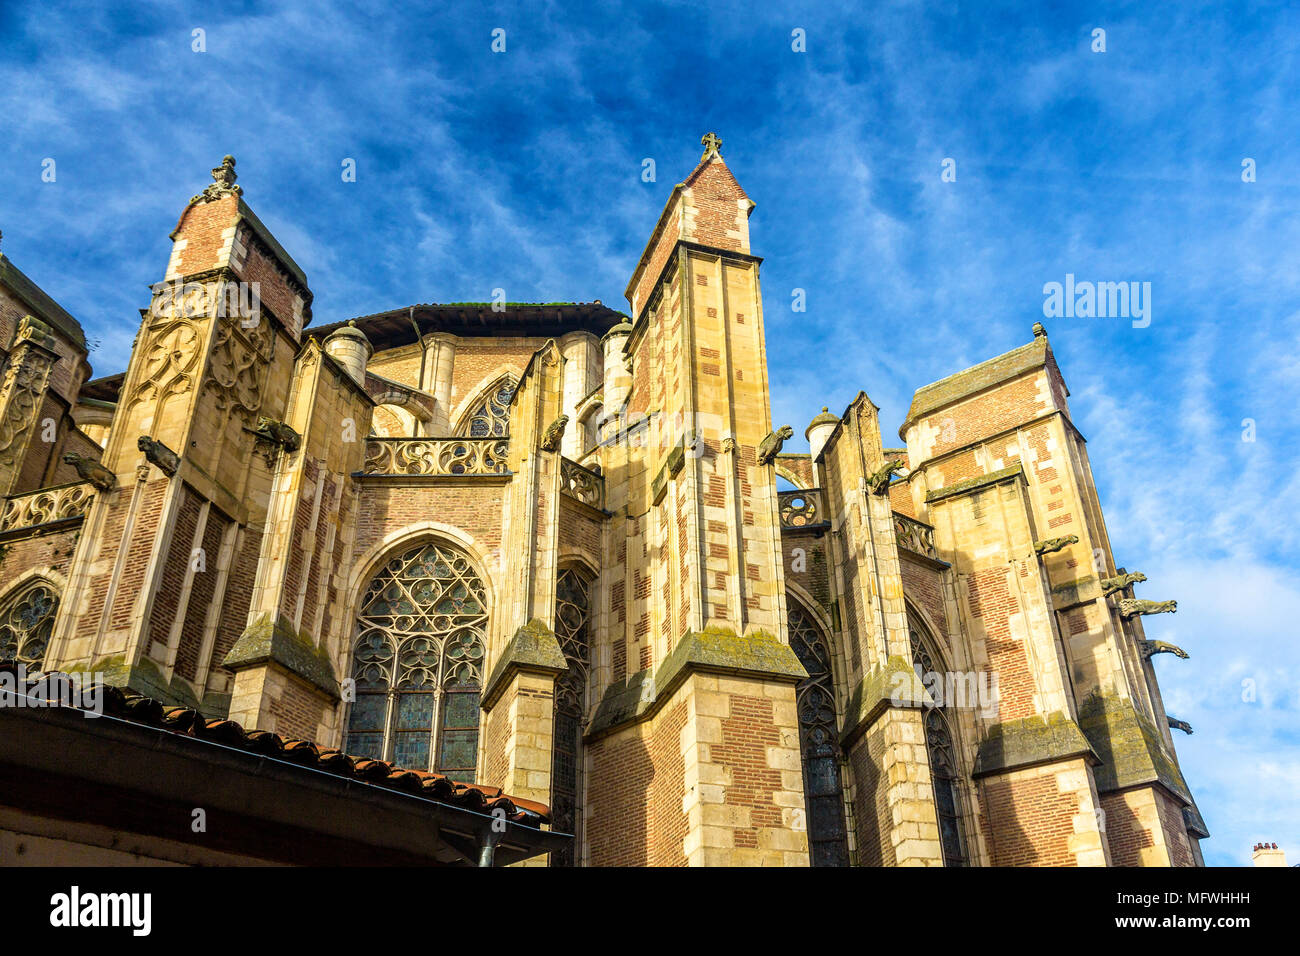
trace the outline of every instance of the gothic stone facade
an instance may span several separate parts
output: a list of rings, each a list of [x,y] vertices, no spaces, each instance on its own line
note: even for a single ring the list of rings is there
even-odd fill
[[[772,424],[758,257],[750,252],[749,200],[708,136],[702,162],[672,193],[627,284],[628,317],[597,303],[414,305],[312,330],[312,294],[304,274],[247,205],[229,157],[181,213],[161,282],[142,318],[126,373],[91,380],[80,325],[1,256],[0,339],[8,348],[0,397],[0,648],[33,670],[89,671],[162,701],[412,768],[479,782],[552,807],[553,829],[575,834],[571,847],[534,860],[555,865],[1199,865],[1204,826],[1180,772],[1150,655],[1173,647],[1144,638],[1143,616],[1170,606],[1135,599],[1136,576],[1115,565],[1083,437],[1071,421],[1065,382],[1042,327],[1027,344],[917,391],[899,434],[906,447],[885,447],[875,405],[861,392],[838,417],[823,409],[807,428],[812,454],[781,453],[786,430]]]

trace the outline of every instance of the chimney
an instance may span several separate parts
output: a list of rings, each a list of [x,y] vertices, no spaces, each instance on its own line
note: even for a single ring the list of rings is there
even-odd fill
[[[1278,848],[1277,843],[1258,843],[1253,848],[1252,858],[1254,866],[1261,867],[1286,867],[1287,863],[1284,851]]]

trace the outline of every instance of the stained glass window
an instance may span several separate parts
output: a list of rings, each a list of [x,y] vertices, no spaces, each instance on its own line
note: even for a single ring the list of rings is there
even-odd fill
[[[577,855],[582,762],[581,737],[583,717],[585,713],[590,654],[589,630],[591,578],[579,569],[570,567],[561,570],[557,578],[555,632],[569,669],[557,679],[555,691],[555,714],[553,734],[552,803],[553,828],[561,832],[574,834],[574,843],[564,850],[551,853],[551,865],[573,866]]]
[[[42,668],[59,601],[59,594],[45,581],[35,581],[22,588],[0,606],[0,660],[13,660],[35,671]]]
[[[469,414],[460,434],[468,437],[506,437],[509,433],[509,407],[517,384],[507,380],[503,380],[493,388]]]
[[[429,542],[411,549],[389,560],[364,590],[357,618],[352,674],[356,684],[356,701],[351,705],[345,749],[355,755],[389,760],[403,768],[436,771],[466,783],[475,780],[479,721],[479,703],[487,612],[485,588],[466,555],[453,548]]]
[[[793,597],[787,597],[789,643],[809,676],[795,686],[805,797],[805,809],[811,866],[848,866],[848,854],[831,659],[828,646],[816,621]]]
[[[944,861],[947,866],[966,866],[968,862],[962,819],[959,785],[960,775],[948,717],[943,707],[927,706],[923,718],[928,756]],[[936,658],[917,624],[909,620],[910,638],[914,668],[919,678],[924,682],[926,674],[942,673],[935,665]]]

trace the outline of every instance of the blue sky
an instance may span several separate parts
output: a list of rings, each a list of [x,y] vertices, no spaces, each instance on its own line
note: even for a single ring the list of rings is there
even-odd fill
[[[1148,618],[1148,635],[1185,646],[1192,659],[1156,658],[1167,708],[1197,731],[1176,741],[1183,767],[1214,837],[1203,845],[1210,864],[1247,864],[1254,841],[1277,841],[1300,863],[1300,659],[1293,642],[1300,604],[1295,532],[1300,366],[1300,111],[1296,111],[1300,11],[1283,3],[526,4],[256,3],[0,3],[0,219],[4,252],[80,320],[100,346],[92,358],[98,375],[123,369],[150,283],[161,278],[176,217],[224,153],[234,153],[247,200],[309,275],[317,324],[417,302],[485,300],[500,286],[511,301],[599,300],[621,309],[627,279],[672,186],[694,167],[705,130],[722,136],[724,157],[758,206],[750,221],[754,251],[761,256],[775,421],[802,427],[823,404],[840,411],[862,387],[879,406],[890,444],[915,388],[1029,340],[1032,322],[1043,319],[1072,394],[1072,415],[1086,437],[1118,563],[1148,574],[1139,596],[1180,601],[1177,615]],[[1141,330],[1122,318],[1042,318],[1043,286],[1070,273],[1090,281],[1151,281],[1152,324]],[[792,289],[806,289],[807,312],[790,311]],[[940,181],[943,159],[956,159],[957,182]],[[506,53],[490,51],[493,29],[506,29]],[[343,159],[357,160],[357,182],[341,181]],[[643,159],[655,159],[658,182],[641,181]],[[41,182],[43,159],[56,160],[57,181]],[[1242,182],[1242,159],[1256,160],[1257,181]],[[206,30],[206,53],[191,50],[193,29]],[[1106,52],[1089,49],[1096,27],[1106,30]],[[793,29],[806,31],[806,53],[791,50]],[[1255,421],[1255,442],[1243,441],[1243,419]]]

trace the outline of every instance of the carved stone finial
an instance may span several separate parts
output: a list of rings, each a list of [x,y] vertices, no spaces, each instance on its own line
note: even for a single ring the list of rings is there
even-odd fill
[[[1143,659],[1148,659],[1157,653],[1170,653],[1182,659],[1189,659],[1190,655],[1180,647],[1171,643],[1155,640],[1143,640],[1138,642],[1139,649]]]
[[[761,442],[757,451],[757,464],[762,465],[767,465],[772,463],[780,452],[784,442],[794,434],[791,425],[783,425],[778,429],[769,433]]]
[[[1104,596],[1110,596],[1129,587],[1135,583],[1147,581],[1146,576],[1140,572],[1120,574],[1114,577],[1102,579],[1100,583]]]
[[[1041,556],[1059,551],[1070,545],[1077,544],[1079,540],[1078,535],[1070,535],[1061,537],[1046,539],[1034,543],[1034,550],[1036,554]]]
[[[1169,728],[1179,730],[1189,735],[1193,735],[1193,730],[1191,726],[1188,722],[1166,715]]]
[[[1033,334],[1035,338],[1047,338],[1047,331],[1042,323],[1036,322],[1032,328]]]
[[[713,132],[707,132],[701,139],[701,144],[706,148],[701,158],[701,162],[713,155],[720,155],[720,150],[722,143],[721,139]]]
[[[179,455],[163,444],[147,435],[141,435],[138,440],[137,445],[140,451],[144,452],[146,459],[169,477],[173,476],[179,468],[180,462]]]
[[[903,468],[905,463],[900,459],[892,459],[887,461],[876,471],[869,476],[866,481],[870,494],[879,496],[887,493],[894,474]]]
[[[199,195],[192,197],[190,204],[213,201],[231,195],[238,196],[242,195],[242,187],[235,184],[237,177],[234,169],[236,162],[233,156],[227,154],[223,159],[221,165],[212,169],[213,184],[209,186]]]
[[[20,321],[15,334],[15,341],[29,342],[52,351],[57,348],[57,339],[53,330],[48,324],[30,315],[25,315]]]
[[[1162,613],[1176,613],[1177,602],[1173,600],[1165,601],[1157,601],[1130,599],[1123,599],[1120,603],[1120,615],[1125,618],[1143,615]]]
[[[113,489],[116,483],[116,477],[113,472],[94,459],[84,457],[75,453],[70,452],[63,454],[62,459],[65,463],[73,465],[81,479],[90,482],[93,486],[102,491],[107,491]]]
[[[550,452],[558,451],[569,419],[568,415],[562,414],[547,427],[541,442],[541,449]]]

